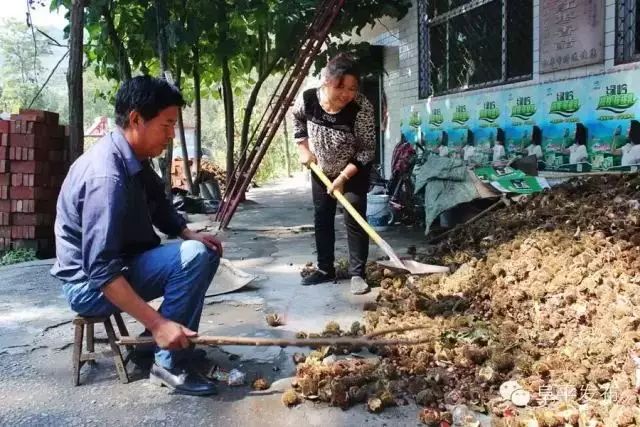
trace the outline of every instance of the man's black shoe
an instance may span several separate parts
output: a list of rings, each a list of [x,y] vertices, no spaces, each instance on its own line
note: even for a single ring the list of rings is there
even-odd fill
[[[181,368],[166,369],[154,363],[151,369],[149,379],[151,383],[167,387],[173,390],[177,393],[196,396],[205,396],[217,394],[217,389],[213,383],[194,372]]]
[[[301,285],[306,286],[319,284],[329,282],[334,282],[336,279],[335,272],[327,272],[320,270],[316,270],[308,276],[302,279]]]
[[[141,360],[153,360],[155,353],[155,345],[151,344],[153,345],[136,346],[133,352],[132,359]],[[207,360],[207,354],[204,349],[196,348],[185,350],[185,355],[187,360],[194,362],[202,362]]]

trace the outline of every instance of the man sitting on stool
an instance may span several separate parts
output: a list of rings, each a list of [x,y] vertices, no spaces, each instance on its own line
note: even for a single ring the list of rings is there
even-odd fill
[[[177,213],[165,195],[163,182],[151,167],[150,159],[159,155],[172,142],[179,109],[185,104],[178,89],[166,81],[141,75],[123,83],[116,95],[115,115],[117,127],[74,162],[62,186],[58,200],[55,227],[57,260],[50,273],[62,280],[64,293],[72,309],[82,316],[107,316],[122,310],[142,323],[156,341],[155,362],[151,369],[150,379],[184,394],[209,395],[216,392],[213,384],[190,369],[187,363],[192,351],[189,339],[197,334],[206,291],[218,267],[222,249],[221,243],[211,235],[195,232],[187,228],[185,220]],[[184,241],[161,245],[153,226],[170,236],[180,236]],[[163,296],[162,306],[156,311],[145,302]]]

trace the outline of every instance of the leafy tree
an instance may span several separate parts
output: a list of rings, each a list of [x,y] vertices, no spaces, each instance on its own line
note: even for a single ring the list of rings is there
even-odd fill
[[[35,47],[32,33],[25,24],[14,20],[4,20],[0,25],[0,57],[2,57],[2,63],[0,67],[0,110],[15,112],[21,107],[28,105],[39,89],[38,81],[45,72],[41,59],[43,55],[51,54],[51,49],[42,35],[36,33]],[[51,101],[50,97],[46,96],[47,101],[41,102],[39,106],[55,107],[56,103]]]
[[[85,28],[88,35],[85,45],[86,64],[95,69],[97,76],[120,82],[138,73],[157,75],[164,69],[169,69],[174,76],[180,75],[180,86],[188,102],[192,103],[196,133],[196,149],[201,143],[201,139],[211,133],[202,123],[203,99],[223,100],[220,113],[225,119],[225,129],[221,135],[226,142],[226,164],[228,174],[232,171],[237,156],[246,148],[257,121],[254,112],[268,107],[260,102],[268,79],[283,74],[297,59],[295,55],[308,25],[315,15],[318,2],[314,0],[90,0],[85,7]],[[349,43],[348,37],[354,30],[358,32],[381,16],[403,17],[411,5],[410,0],[354,0],[345,2],[344,9],[332,30],[327,53],[344,50],[360,53],[366,51],[367,44],[354,45]],[[71,0],[53,0],[52,7],[71,4]],[[159,49],[158,40],[164,40],[165,49]],[[327,58],[320,58],[317,65],[325,63]],[[196,158],[196,171],[200,163]],[[212,121],[210,116],[204,122]]]

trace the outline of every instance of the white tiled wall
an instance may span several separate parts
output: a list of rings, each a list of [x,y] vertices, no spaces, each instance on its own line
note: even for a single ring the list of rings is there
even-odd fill
[[[372,44],[385,46],[385,69],[387,73],[384,78],[384,88],[388,102],[389,118],[385,135],[383,158],[386,176],[390,177],[390,167],[391,153],[400,136],[400,122],[403,108],[425,100],[418,100],[418,26],[417,7],[415,0],[408,14],[402,20],[397,22],[384,33],[370,40]],[[615,0],[605,0],[605,63],[544,74],[539,74],[539,0],[533,0],[534,9],[533,72],[533,80],[503,87],[525,86],[537,83],[542,83],[605,73],[629,66],[614,66],[615,10]],[[473,93],[482,93],[482,89]],[[496,90],[493,88],[484,90]]]

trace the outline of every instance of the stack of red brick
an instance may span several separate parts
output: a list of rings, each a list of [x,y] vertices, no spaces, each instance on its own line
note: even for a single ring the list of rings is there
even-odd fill
[[[56,201],[63,180],[68,170],[68,128],[59,124],[59,114],[36,110],[20,110],[20,114],[11,116],[9,121],[0,121],[0,250],[23,248],[33,248],[40,256],[51,256],[55,250],[53,231]]]

